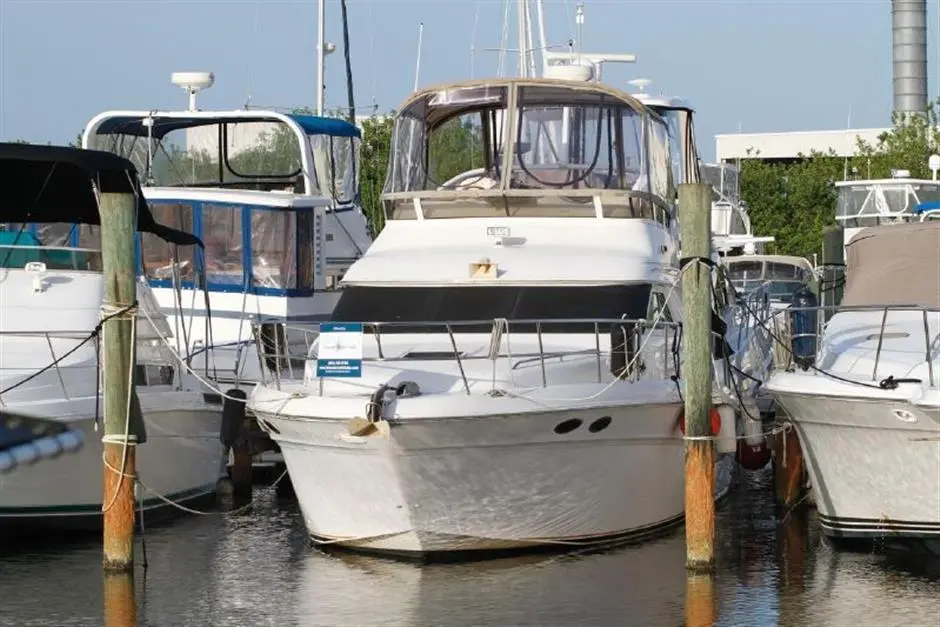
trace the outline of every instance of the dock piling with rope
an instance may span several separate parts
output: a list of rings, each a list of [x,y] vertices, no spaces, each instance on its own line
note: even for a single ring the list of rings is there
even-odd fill
[[[126,572],[133,570],[134,556],[136,465],[136,447],[146,439],[140,407],[134,388],[135,370],[136,287],[135,268],[136,196],[132,193],[101,193],[99,202],[104,290],[101,337],[102,351],[101,372],[103,388],[103,559],[105,572]]]
[[[692,266],[684,269],[681,276],[684,313],[683,328],[683,377],[685,382],[684,413],[686,423],[685,458],[685,499],[686,563],[688,569],[697,572],[713,570],[714,564],[715,520],[714,484],[714,446],[710,424],[712,405],[712,337],[711,219],[712,186],[708,184],[679,184],[679,218],[681,249],[684,263]]]

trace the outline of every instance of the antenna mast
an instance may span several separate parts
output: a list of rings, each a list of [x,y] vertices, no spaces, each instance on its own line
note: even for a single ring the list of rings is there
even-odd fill
[[[423,22],[419,22],[418,44],[414,85],[413,91],[418,92],[421,61],[423,44],[423,34],[424,26]]]
[[[317,45],[317,63],[316,106],[316,114],[322,117],[324,108],[325,72],[325,56],[326,52],[325,31],[325,0],[318,0],[318,22]]]

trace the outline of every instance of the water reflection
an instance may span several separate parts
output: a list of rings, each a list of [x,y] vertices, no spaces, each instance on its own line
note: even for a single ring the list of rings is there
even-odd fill
[[[0,625],[95,625],[133,625],[133,607],[125,603],[132,592],[136,597],[136,621],[139,626],[272,625],[587,625],[610,624],[647,626],[708,625],[917,625],[936,624],[940,609],[940,589],[935,576],[868,554],[835,553],[819,536],[812,516],[792,514],[784,525],[775,524],[767,474],[745,477],[734,495],[719,507],[716,574],[703,578],[686,577],[683,530],[652,542],[597,554],[513,558],[480,563],[423,566],[341,553],[326,554],[308,546],[296,504],[269,491],[256,491],[257,505],[241,515],[192,517],[147,533],[149,569],[138,567],[134,584],[103,580],[100,567],[101,551],[98,538],[57,544],[53,547],[6,546],[0,556]]]

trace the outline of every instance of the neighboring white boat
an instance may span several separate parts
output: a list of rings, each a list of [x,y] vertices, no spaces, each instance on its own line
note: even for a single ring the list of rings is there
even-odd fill
[[[940,168],[940,156],[932,155],[929,164],[934,173],[934,179],[912,179],[908,170],[894,170],[890,179],[847,180],[835,182],[838,196],[835,220],[844,228],[844,242],[846,246],[858,232],[867,227],[880,225],[899,224],[935,219],[940,217],[940,181],[936,180],[936,173]]]
[[[940,222],[931,221],[863,228],[848,235],[847,281],[843,301],[823,328],[816,355],[810,347],[799,345],[812,337],[794,338],[795,369],[774,372],[765,386],[775,397],[781,416],[792,423],[799,436],[822,528],[827,536],[912,541],[940,553],[940,323]],[[862,189],[860,183],[842,189]],[[819,309],[808,313],[821,318]]]
[[[141,174],[144,195],[157,219],[201,237],[206,251],[170,246],[155,237],[144,235],[139,245],[140,273],[145,276],[173,330],[177,351],[192,355],[191,364],[205,376],[223,386],[258,381],[262,367],[252,337],[252,323],[263,322],[260,331],[271,346],[296,340],[273,335],[277,322],[302,323],[326,319],[338,301],[337,281],[372,242],[367,221],[357,202],[361,130],[345,120],[256,109],[217,111],[195,109],[195,93],[214,84],[212,73],[176,73],[174,83],[190,91],[190,108],[182,111],[107,111],[96,116],[86,125],[82,146],[112,152],[131,160]],[[268,363],[268,367],[289,369],[290,364]]]
[[[0,165],[9,184],[4,194],[37,203],[35,208],[6,201],[3,215],[8,219],[32,219],[53,231],[74,233],[77,247],[47,245],[36,237],[36,224],[6,223],[0,231],[0,410],[5,420],[52,420],[80,435],[85,444],[74,453],[44,460],[41,464],[23,465],[0,481],[0,522],[98,527],[101,523],[103,477],[99,393],[99,365],[97,339],[87,339],[98,325],[103,293],[98,227],[88,222],[97,219],[97,204],[92,192],[93,181],[136,176],[125,160],[108,160],[106,155],[55,147],[6,145],[0,148]],[[138,292],[139,308],[150,311],[138,314],[136,389],[148,439],[137,450],[137,468],[141,481],[161,496],[183,503],[211,495],[224,469],[219,440],[222,419],[221,402],[207,399],[199,382],[181,372],[178,358],[157,338],[170,332],[143,283]],[[145,489],[140,495],[145,511],[167,507],[167,503]],[[75,170],[91,173],[80,188],[73,175]],[[76,216],[72,224],[62,225],[57,216]],[[69,203],[60,207],[55,199],[69,198]],[[32,184],[26,191],[12,188]],[[140,192],[136,184],[128,190]]]
[[[312,344],[303,381],[276,380],[254,388],[248,406],[281,449],[311,537],[317,542],[405,554],[596,544],[651,533],[684,518],[684,476],[679,326],[683,316],[676,240],[674,175],[666,122],[628,94],[589,80],[497,79],[433,87],[409,97],[396,116],[384,201],[388,223],[367,253],[347,271],[331,332]],[[733,393],[721,391],[724,359],[715,359],[718,450],[733,453],[737,428]],[[728,490],[733,457],[721,454],[716,475],[716,496]]]

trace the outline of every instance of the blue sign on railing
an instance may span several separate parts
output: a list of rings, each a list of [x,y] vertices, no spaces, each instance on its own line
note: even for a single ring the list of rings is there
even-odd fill
[[[322,323],[320,327],[320,332],[318,345],[317,372],[317,377],[362,377],[363,338],[363,327],[361,323]]]

